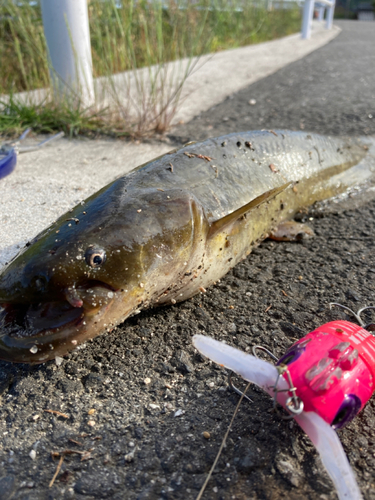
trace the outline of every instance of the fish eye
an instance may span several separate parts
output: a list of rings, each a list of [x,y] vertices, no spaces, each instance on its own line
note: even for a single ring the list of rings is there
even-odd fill
[[[92,247],[90,247],[86,250],[85,255],[85,260],[88,265],[93,268],[95,268],[99,267],[106,262],[106,254],[104,250],[100,248]]]

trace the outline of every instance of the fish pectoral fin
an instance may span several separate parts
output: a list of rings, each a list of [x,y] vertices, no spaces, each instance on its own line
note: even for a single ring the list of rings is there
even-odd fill
[[[314,237],[315,233],[307,224],[300,223],[293,220],[291,221],[283,221],[269,234],[269,238],[278,241],[299,241]]]
[[[270,201],[278,195],[286,190],[293,183],[289,182],[288,183],[268,191],[255,198],[235,211],[218,220],[214,221],[211,225],[209,233],[208,238],[212,238],[218,233],[225,230],[229,226],[248,213],[263,204]]]

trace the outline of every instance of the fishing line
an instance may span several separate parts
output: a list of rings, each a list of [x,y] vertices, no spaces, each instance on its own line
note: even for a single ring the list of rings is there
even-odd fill
[[[215,460],[199,493],[195,500],[201,500],[202,496],[211,477],[219,459],[226,442],[228,436],[232,426],[233,422],[238,411],[242,401],[244,398],[247,391],[251,384],[251,382],[249,382],[246,387],[241,396],[238,402],[227,430],[225,434],[217,454]]]

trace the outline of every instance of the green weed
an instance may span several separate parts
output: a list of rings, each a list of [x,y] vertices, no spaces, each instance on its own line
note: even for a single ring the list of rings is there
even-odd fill
[[[163,132],[168,126],[178,106],[182,86],[197,60],[192,58],[203,54],[273,39],[298,31],[300,27],[300,13],[298,9],[284,9],[269,12],[257,2],[242,0],[227,2],[223,0],[202,0],[198,2],[175,0],[154,1],[140,0],[121,0],[121,9],[115,0],[89,0],[89,16],[94,76],[99,78],[96,82],[97,104],[91,109],[85,109],[79,101],[56,103],[50,94],[50,74],[40,6],[32,6],[26,1],[16,3],[10,0],[4,0],[0,7],[0,49],[2,64],[0,75],[0,90],[2,110],[0,114],[0,133],[15,132],[28,126],[39,132],[47,132],[58,129],[73,135],[80,133],[90,134],[95,132],[140,135],[154,131]],[[42,102],[17,93],[36,89],[47,89]],[[170,68],[166,62],[183,60]]]

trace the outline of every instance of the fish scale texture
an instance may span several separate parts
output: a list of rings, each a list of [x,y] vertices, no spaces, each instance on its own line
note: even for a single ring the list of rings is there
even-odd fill
[[[348,138],[331,138],[299,131],[277,130],[254,131],[235,133],[207,140],[184,147],[153,162],[125,177],[122,181],[126,187],[126,197],[145,189],[182,189],[195,197],[201,204],[211,222],[237,210],[249,203],[255,198],[274,188],[278,188],[287,183],[309,178],[323,170],[347,163],[356,164],[365,154],[363,148],[355,146],[356,141]]]
[[[172,307],[143,313],[133,318],[107,336],[100,337],[64,359],[58,367],[54,362],[35,367],[0,364],[1,419],[0,482],[1,498],[37,500],[50,498],[87,500],[109,498],[114,500],[195,499],[211,466],[238,400],[237,396],[226,390],[228,376],[196,354],[191,343],[192,334],[204,333],[248,351],[255,344],[266,345],[280,357],[290,344],[320,324],[346,316],[338,310],[329,311],[328,302],[340,302],[355,309],[374,304],[375,261],[373,248],[375,203],[370,200],[361,207],[335,207],[326,215],[309,222],[316,233],[315,240],[298,244],[265,242],[206,294]],[[375,36],[374,23],[339,22],[343,32],[328,45],[244,90],[194,121],[173,131],[174,137],[198,140],[242,130],[285,128],[337,135],[375,135],[375,103],[374,54]],[[206,491],[205,499],[213,499],[335,499],[335,494],[311,444],[297,426],[283,421],[270,411],[271,403],[263,393],[252,387],[250,394],[253,404],[243,403],[222,456]],[[361,415],[339,434],[366,500],[374,500],[375,454],[375,405],[372,399]],[[51,452],[92,450],[89,456],[75,453],[67,454],[54,485],[49,490],[48,485],[56,469],[58,458],[51,458]],[[70,418],[44,412],[45,409],[59,410]],[[34,461],[29,455],[33,448],[37,454]],[[209,439],[202,437],[205,430],[211,435]],[[257,100],[256,106],[248,105],[251,99]]]

